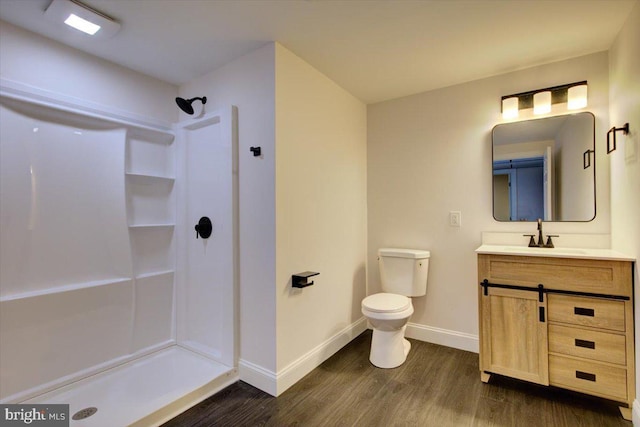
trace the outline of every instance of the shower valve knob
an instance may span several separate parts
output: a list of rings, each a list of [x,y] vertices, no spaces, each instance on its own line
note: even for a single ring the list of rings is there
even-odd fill
[[[196,238],[201,237],[204,239],[206,239],[210,237],[212,233],[212,224],[211,220],[207,217],[201,217],[199,221],[195,226]]]

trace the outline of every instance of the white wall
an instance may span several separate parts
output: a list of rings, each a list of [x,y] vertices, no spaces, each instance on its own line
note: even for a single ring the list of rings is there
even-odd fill
[[[635,6],[611,48],[610,53],[610,120],[609,127],[619,127],[628,122],[631,132],[627,137],[618,132],[617,141],[618,149],[611,154],[611,199],[612,247],[640,259],[640,155],[638,151],[640,147],[640,1]],[[640,342],[640,307],[638,303],[640,296],[640,276],[637,261],[634,274],[635,280],[635,310],[636,344]],[[640,425],[640,405],[637,399],[640,394],[640,352],[636,347],[636,398],[633,415],[634,425]]]
[[[0,77],[77,99],[84,104],[91,103],[139,116],[157,119],[169,123],[175,122],[178,115],[174,99],[177,94],[177,87],[173,85],[128,69],[27,31],[0,20],[0,50],[2,59],[0,63]]]
[[[233,104],[238,107],[239,140],[240,214],[240,374],[242,379],[273,394],[278,394],[350,340],[353,325],[364,327],[360,312],[360,302],[365,294],[366,204],[366,106],[306,63],[278,44],[269,44],[181,87],[181,97],[207,96],[206,111]],[[320,271],[315,285],[303,290],[292,290],[291,275],[306,270]],[[262,146],[262,155],[254,158],[248,149],[253,146]]]
[[[234,104],[238,109],[239,174],[240,293],[239,298],[239,334],[241,363],[271,372],[276,371],[276,301],[274,285],[275,280],[275,90],[275,44],[269,43],[261,48],[180,87],[180,97],[207,96],[206,111],[214,111]],[[255,158],[249,150],[253,145],[262,147],[262,156]],[[182,121],[191,116],[180,113]]]
[[[317,365],[324,360],[364,329],[365,321],[353,324],[362,318],[360,304],[366,293],[366,106],[360,101],[284,47],[276,43],[276,274],[275,290],[277,301],[277,367],[279,375],[306,358],[316,358]],[[316,284],[303,289],[291,288],[291,275],[309,270],[321,273],[312,278]],[[291,383],[286,377],[278,382],[278,394]],[[308,354],[318,346],[324,346],[319,355]],[[340,342],[334,347],[330,344],[331,340]]]
[[[499,223],[492,217],[491,129],[501,121],[500,100],[503,95],[584,80],[589,83],[589,109],[596,115],[597,215],[594,221],[587,223],[545,223],[545,233],[610,233],[608,162],[605,155],[604,138],[608,124],[608,57],[606,52],[590,55],[375,104],[368,105],[368,290],[369,294],[381,291],[375,251],[381,247],[405,247],[431,250],[427,296],[414,299],[415,310],[407,335],[431,341],[477,351],[476,247],[480,245],[482,231],[536,232],[533,223]],[[448,219],[449,211],[462,211],[461,228],[450,227]],[[561,236],[555,244],[563,244]]]

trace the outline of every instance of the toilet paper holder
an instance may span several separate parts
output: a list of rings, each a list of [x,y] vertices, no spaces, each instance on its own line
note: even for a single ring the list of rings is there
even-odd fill
[[[308,281],[309,278],[321,274],[318,272],[308,271],[292,275],[292,286],[298,288],[303,288],[314,284],[314,281]]]

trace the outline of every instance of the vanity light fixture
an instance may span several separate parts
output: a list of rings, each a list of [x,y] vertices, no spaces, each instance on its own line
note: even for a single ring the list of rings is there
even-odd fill
[[[504,119],[510,119],[517,118],[519,114],[518,105],[518,97],[511,97],[509,98],[502,99],[502,115]]]
[[[543,91],[534,94],[533,98],[534,108],[534,114],[545,114],[551,111],[551,91]]]
[[[583,108],[587,106],[587,87],[586,83],[581,85],[573,86],[568,89],[568,95],[567,108],[570,110]]]
[[[83,33],[99,39],[106,39],[111,37],[117,33],[120,28],[120,24],[112,18],[94,9],[75,0],[53,0],[47,8],[44,13],[47,19],[58,24],[63,23]]]
[[[587,106],[587,81],[581,81],[568,84],[503,96],[501,99],[501,109],[503,119],[513,119],[519,117],[522,111],[533,111],[534,115],[546,114],[552,111],[553,104],[565,104],[567,109],[579,109]]]

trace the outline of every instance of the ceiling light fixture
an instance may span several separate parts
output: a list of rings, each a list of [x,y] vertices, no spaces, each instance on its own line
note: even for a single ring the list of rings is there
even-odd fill
[[[96,38],[105,39],[109,38],[116,34],[120,28],[120,24],[112,18],[94,9],[75,0],[53,0],[45,11],[45,17],[53,22],[59,23],[63,23],[77,30]]]
[[[551,113],[554,104],[563,104],[554,109],[554,112],[559,111],[563,108],[571,110],[585,108],[588,102],[587,97],[587,81],[582,81],[573,83],[509,95],[502,96],[501,101],[501,107],[502,115],[505,120],[518,118],[521,111],[525,111],[525,115],[533,113],[537,115]]]
[[[81,31],[90,35],[94,35],[97,31],[101,29],[101,26],[97,25],[74,14],[70,14],[68,18],[63,22],[66,24]]]

